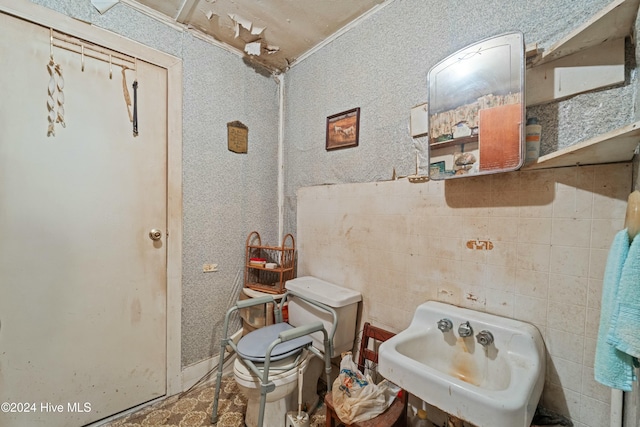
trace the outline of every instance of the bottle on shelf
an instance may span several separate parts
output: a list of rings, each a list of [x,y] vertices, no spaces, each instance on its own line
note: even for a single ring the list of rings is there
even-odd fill
[[[541,132],[542,126],[538,123],[538,119],[534,117],[527,119],[526,126],[526,145],[525,164],[533,163],[539,158],[540,148]]]

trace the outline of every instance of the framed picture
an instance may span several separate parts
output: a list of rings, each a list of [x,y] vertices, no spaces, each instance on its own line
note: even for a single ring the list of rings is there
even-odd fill
[[[358,146],[359,136],[359,122],[360,108],[356,108],[327,117],[326,134],[326,151],[331,150]]]

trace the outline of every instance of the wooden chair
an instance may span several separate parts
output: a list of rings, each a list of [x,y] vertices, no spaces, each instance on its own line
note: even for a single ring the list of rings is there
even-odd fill
[[[352,424],[345,424],[340,420],[335,411],[331,392],[327,393],[324,400],[326,408],[326,427],[335,427],[339,425],[343,425],[347,427],[405,427],[407,424],[407,406],[408,398],[406,391],[402,390],[402,398],[398,397],[385,412],[370,420]],[[365,363],[368,360],[376,364],[378,361],[378,352],[368,348],[369,340],[372,339],[376,341],[383,342],[394,336],[395,334],[371,325],[370,323],[366,322],[363,330],[358,359],[358,367],[360,371],[364,373]]]

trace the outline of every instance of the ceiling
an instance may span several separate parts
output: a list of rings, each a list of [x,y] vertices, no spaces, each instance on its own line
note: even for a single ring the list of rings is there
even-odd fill
[[[378,5],[388,0],[162,0],[137,0],[128,2],[139,3],[165,15],[178,23],[186,25],[204,33],[223,43],[243,52],[246,62],[263,67],[274,73],[283,72],[299,57],[343,28],[348,24]]]

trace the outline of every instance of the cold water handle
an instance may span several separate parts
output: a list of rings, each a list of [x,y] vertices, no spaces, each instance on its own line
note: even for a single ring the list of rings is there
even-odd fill
[[[491,332],[487,330],[483,330],[475,336],[478,343],[482,345],[483,347],[487,347],[493,343],[494,342],[494,338]]]

